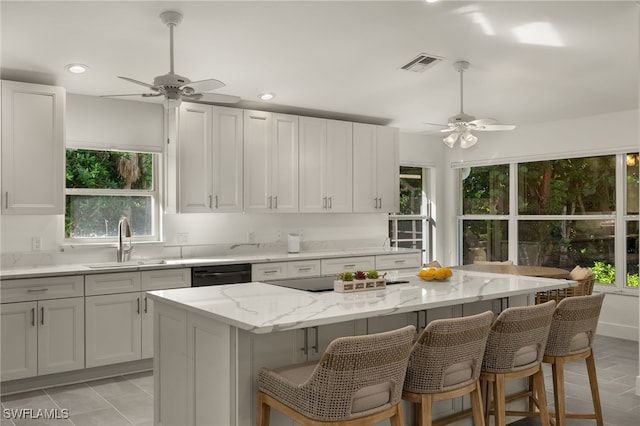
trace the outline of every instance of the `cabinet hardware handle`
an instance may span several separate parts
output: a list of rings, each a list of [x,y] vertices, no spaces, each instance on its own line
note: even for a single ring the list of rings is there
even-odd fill
[[[250,116],[251,119],[265,120],[267,119],[266,117],[254,116]]]
[[[148,299],[146,295],[144,298],[144,312],[145,314],[148,313]]]
[[[309,267],[301,267],[297,269],[299,270],[297,271],[302,272],[309,271],[313,268]]]
[[[278,270],[266,270],[262,273],[267,274],[273,274],[278,272]]]
[[[48,291],[48,288],[41,288],[39,289],[28,289],[27,292],[29,293],[44,292]]]
[[[327,207],[327,197],[323,197],[323,208],[326,209]]]
[[[216,195],[215,198],[215,208],[217,209],[219,208],[218,195]]]
[[[41,325],[44,325],[44,307],[41,307]]]
[[[32,326],[35,326],[35,308],[32,308],[31,311],[31,322]]]
[[[278,207],[278,198],[276,195],[274,198],[274,208],[277,209]]]
[[[378,198],[376,198],[378,197],[374,198],[374,208],[378,208]]]
[[[8,209],[8,197],[9,195],[7,190],[5,193],[5,208]]]
[[[405,260],[395,260],[395,264],[401,264],[405,263]]]
[[[269,196],[268,199],[268,208],[271,209],[272,207],[272,196]]]
[[[380,196],[379,201],[379,208],[382,209],[382,199]]]
[[[305,357],[308,353],[308,341],[307,343],[308,335],[308,330],[309,329],[305,328],[302,330],[304,331],[303,340],[303,347],[299,349],[304,353]]]
[[[327,198],[329,199],[329,204],[328,208],[331,209],[332,209],[332,197]]]
[[[212,196],[210,195],[209,194],[208,199],[209,208],[212,208]]]
[[[318,327],[316,326],[314,326],[315,333],[314,346],[312,346],[312,348],[314,351],[314,353],[318,354],[318,345],[319,347],[318,340],[319,340],[318,333]]]
[[[137,300],[137,314],[140,314],[140,297],[138,297]]]
[[[353,268],[357,265],[353,264],[346,264],[342,266],[345,268]]]

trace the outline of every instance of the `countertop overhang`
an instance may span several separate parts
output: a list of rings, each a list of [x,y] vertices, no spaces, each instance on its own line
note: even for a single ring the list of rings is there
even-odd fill
[[[413,274],[398,274],[398,278],[408,279],[410,283],[391,285],[382,290],[373,290],[354,293],[340,293],[332,291],[317,293],[298,290],[257,282],[217,286],[153,291],[148,293],[153,300],[248,331],[259,334],[317,326],[371,317],[410,312],[474,302],[530,294],[545,290],[571,287],[577,285],[576,281],[465,271],[456,271],[448,282],[424,282]]]

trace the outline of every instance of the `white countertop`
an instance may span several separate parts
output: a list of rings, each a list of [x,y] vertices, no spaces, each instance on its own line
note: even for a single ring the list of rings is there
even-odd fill
[[[454,271],[454,275],[446,282],[424,282],[413,274],[398,274],[398,278],[408,279],[411,283],[389,285],[384,289],[345,294],[332,291],[316,293],[297,290],[256,282],[240,284],[167,290],[149,292],[151,298],[200,315],[258,334],[309,327],[371,317],[414,311],[532,293],[542,290],[575,286],[575,281],[476,272]]]
[[[419,250],[398,248],[380,248],[357,248],[333,250],[311,251],[306,251],[298,253],[266,253],[247,255],[229,255],[195,258],[173,259],[146,259],[134,260],[122,263],[110,262],[96,263],[49,265],[26,267],[3,267],[0,271],[0,279],[13,279],[68,275],[75,275],[157,269],[228,264],[249,263],[263,263],[267,262],[333,258],[340,257],[382,255],[412,253],[419,253]]]

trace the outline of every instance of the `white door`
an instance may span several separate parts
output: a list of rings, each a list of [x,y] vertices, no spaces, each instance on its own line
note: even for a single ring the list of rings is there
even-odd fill
[[[80,369],[84,369],[84,297],[38,301],[38,374],[40,375]]]
[[[215,212],[242,212],[243,198],[243,111],[239,109],[222,107],[212,107],[212,142],[213,168],[211,172],[213,181],[213,198],[212,203]]]
[[[398,129],[390,127],[377,126],[376,131],[376,163],[377,193],[379,210],[383,212],[390,213],[398,211],[399,207],[399,176]]]
[[[185,103],[180,106],[178,127],[179,163],[179,192],[180,212],[185,213],[211,212],[213,205],[213,196],[211,172],[212,168],[211,155],[212,107],[208,105]]]
[[[353,125],[353,212],[378,212],[377,180],[376,171],[377,158],[376,135],[376,126],[367,124],[355,123]]]
[[[327,120],[326,154],[325,169],[324,173],[325,179],[325,195],[327,198],[327,209],[331,212],[351,212],[353,208],[352,196],[353,192],[353,140],[352,142],[353,123],[349,122],[333,120]]]
[[[11,380],[35,376],[37,375],[37,347],[36,302],[23,302],[21,303],[9,303],[1,305],[1,328],[0,343],[1,367],[0,369],[2,380]]]
[[[1,146],[2,170],[2,214],[62,214],[64,210],[64,167],[65,161],[64,138],[65,88],[9,81],[2,81],[2,142]]]
[[[85,302],[86,356],[86,367],[92,367],[141,359],[141,317],[142,301],[140,292],[116,294],[86,297]]]
[[[300,212],[323,212],[327,210],[328,206],[325,183],[326,166],[327,158],[326,152],[327,142],[327,120],[309,117],[299,117],[299,206]]]
[[[248,211],[270,211],[273,205],[272,180],[270,167],[271,161],[271,141],[272,137],[271,130],[272,114],[265,112],[244,110],[244,209]]]
[[[279,114],[273,114],[273,118],[272,129],[273,133],[272,140],[271,166],[272,182],[272,211],[277,212],[298,212],[298,116]]]

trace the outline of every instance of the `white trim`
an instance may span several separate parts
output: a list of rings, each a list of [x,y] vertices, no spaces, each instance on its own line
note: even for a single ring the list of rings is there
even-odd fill
[[[128,145],[123,145],[116,143],[102,143],[99,147],[90,141],[74,140],[66,139],[66,149],[78,149],[98,151],[114,151],[127,152],[148,153],[157,154],[162,153],[162,146],[136,145],[126,144]]]

